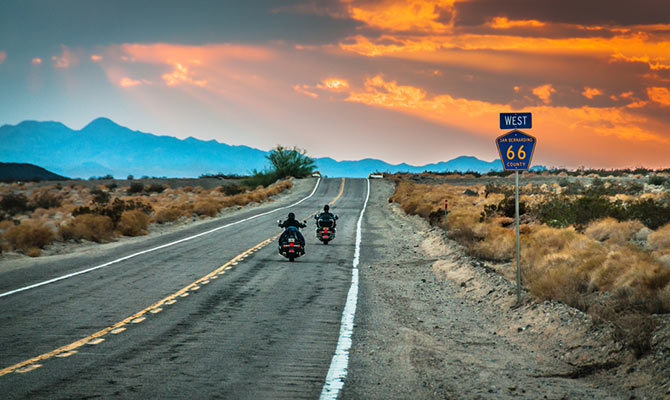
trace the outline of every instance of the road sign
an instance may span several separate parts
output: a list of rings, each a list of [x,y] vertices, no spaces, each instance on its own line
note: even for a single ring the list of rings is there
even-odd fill
[[[496,144],[498,148],[504,170],[509,171],[518,171],[529,170],[536,142],[536,138],[518,130],[513,130],[501,136],[496,139]]]
[[[532,113],[500,113],[500,129],[532,129]]]

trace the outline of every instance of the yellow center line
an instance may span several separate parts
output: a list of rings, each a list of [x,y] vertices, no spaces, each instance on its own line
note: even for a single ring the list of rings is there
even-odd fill
[[[175,298],[188,296],[188,292],[198,287],[202,282],[210,280],[214,276],[236,265],[249,254],[271,243],[278,238],[282,234],[277,234],[252,247],[240,254],[236,256],[220,267],[203,277],[172,294],[162,299],[150,306],[110,326],[77,341],[43,354],[18,363],[0,370],[0,376],[13,372],[27,372],[42,366],[35,363],[72,351],[87,344],[96,344],[103,341],[97,339],[113,331],[117,333],[122,332],[121,328],[130,323],[137,323],[141,322],[145,319],[144,315],[162,307],[163,305],[174,303]],[[345,178],[342,178],[341,185],[338,195],[328,204],[333,205],[342,195],[344,190]],[[31,365],[32,367],[23,368]],[[312,216],[317,214],[313,212]]]

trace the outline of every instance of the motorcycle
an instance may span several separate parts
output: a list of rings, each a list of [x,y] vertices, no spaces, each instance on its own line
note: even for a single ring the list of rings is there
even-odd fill
[[[321,241],[324,245],[328,245],[329,242],[335,238],[336,233],[335,224],[335,220],[338,220],[337,216],[333,218],[327,215],[320,218],[316,218],[316,238]]]
[[[285,230],[278,242],[278,246],[279,254],[287,258],[292,262],[297,258],[305,254],[304,245],[300,242],[299,228],[293,226],[285,227]],[[282,221],[278,219],[278,226],[281,227]],[[305,220],[302,224],[306,224]]]

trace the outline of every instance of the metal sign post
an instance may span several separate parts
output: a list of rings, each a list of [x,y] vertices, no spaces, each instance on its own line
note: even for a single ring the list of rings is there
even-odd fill
[[[448,204],[448,200],[446,199],[445,199],[445,207],[444,205],[445,213],[445,237],[448,233],[447,224]]]
[[[520,261],[519,204],[519,171],[529,170],[535,147],[536,141],[534,137],[517,130],[514,130],[501,136],[496,139],[496,144],[500,155],[504,170],[509,171],[515,171],[515,203],[516,225],[516,252],[517,274],[517,306],[521,301],[521,284]],[[502,128],[503,115],[501,112],[501,126]]]

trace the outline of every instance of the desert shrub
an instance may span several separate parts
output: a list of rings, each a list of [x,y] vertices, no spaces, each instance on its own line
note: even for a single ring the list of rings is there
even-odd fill
[[[264,170],[258,171],[254,169],[252,175],[242,180],[241,184],[248,188],[255,188],[259,186],[267,187],[278,180],[278,176],[274,171],[268,170]]]
[[[14,215],[28,211],[32,211],[34,208],[29,202],[27,197],[23,194],[19,193],[9,193],[4,195],[0,201],[0,210],[5,212],[10,215]]]
[[[113,191],[114,190],[118,187],[117,183],[113,182],[105,185],[109,191]]]
[[[596,195],[586,195],[576,199],[571,205],[572,206],[575,217],[574,223],[578,225],[585,225],[592,221],[610,216],[618,219],[622,219],[623,211],[621,208],[621,203],[617,201],[611,202],[607,197]]]
[[[202,200],[195,203],[193,207],[193,212],[200,216],[206,215],[212,217],[218,213],[220,209],[219,205],[215,202],[210,200]]]
[[[648,184],[655,185],[663,185],[667,182],[667,178],[663,176],[655,175],[653,175],[648,178]]]
[[[109,193],[98,188],[94,189],[93,189],[89,192],[94,196],[93,200],[95,203],[103,205],[108,203],[110,199],[110,195]]]
[[[160,224],[168,222],[173,222],[186,215],[185,211],[178,207],[169,207],[158,210],[155,214],[155,218],[156,222],[160,223]]]
[[[13,226],[6,231],[3,236],[13,248],[24,253],[35,248],[39,249],[53,242],[54,236],[53,232],[47,227],[40,223],[34,221],[26,220],[21,223],[21,224]]]
[[[631,240],[635,234],[645,227],[643,224],[636,220],[621,222],[612,217],[608,217],[603,219],[595,221],[589,224],[584,233],[591,238],[600,241],[606,241],[608,240],[621,243]]]
[[[63,199],[61,195],[57,193],[54,193],[48,190],[40,190],[33,194],[30,204],[31,202],[30,208],[41,208],[46,209],[53,208],[57,208],[61,206]]]
[[[485,205],[483,210],[481,214],[481,219],[482,221],[489,218],[497,216],[512,218],[516,216],[515,196],[514,195],[510,196],[507,196],[497,204],[493,204]],[[525,201],[519,201],[519,215],[524,215],[527,211],[527,207]]]
[[[136,209],[128,210],[122,212],[120,220],[116,228],[125,236],[138,236],[147,234],[147,229],[149,222],[149,217],[143,212]]]
[[[650,198],[648,199],[642,199],[626,205],[625,210],[625,219],[637,219],[650,229],[654,230],[670,222],[670,205]]]
[[[647,241],[650,247],[655,250],[664,249],[670,248],[670,223],[660,228],[648,236]]]
[[[111,240],[113,236],[114,224],[108,216],[85,213],[76,216],[71,220],[61,225],[59,232],[60,236],[65,240],[73,240],[78,241],[83,239],[100,243]]]
[[[534,209],[534,212],[538,217],[542,223],[552,227],[565,227],[574,223],[575,219],[575,213],[570,201],[566,196],[551,196],[548,201],[540,204]]]
[[[315,167],[314,160],[307,156],[305,151],[296,147],[289,149],[279,145],[270,151],[270,152],[266,157],[270,162],[276,178],[280,179],[282,178],[289,177],[302,178],[310,175]]]
[[[475,225],[473,230],[476,237],[480,240],[472,244],[469,248],[469,254],[481,259],[495,261],[506,261],[510,260],[515,256],[516,248],[516,237],[514,229],[500,227],[496,221],[492,223]]]
[[[165,190],[165,186],[161,184],[155,183],[153,183],[146,187],[145,191],[149,193],[161,193]]]
[[[131,195],[134,194],[138,194],[144,192],[144,186],[145,185],[140,182],[132,182],[129,187],[127,193]]]
[[[110,204],[93,206],[93,208],[85,206],[76,208],[72,213],[74,217],[85,214],[92,214],[105,216],[109,217],[112,222],[115,228],[119,222],[124,211],[133,210],[138,210],[144,212],[145,214],[149,214],[154,210],[149,204],[145,204],[138,200],[129,200],[125,201],[117,198]]]
[[[244,190],[236,183],[226,183],[228,184],[221,185],[218,189],[220,192],[225,194],[226,195],[230,196],[238,194],[243,192]]]

